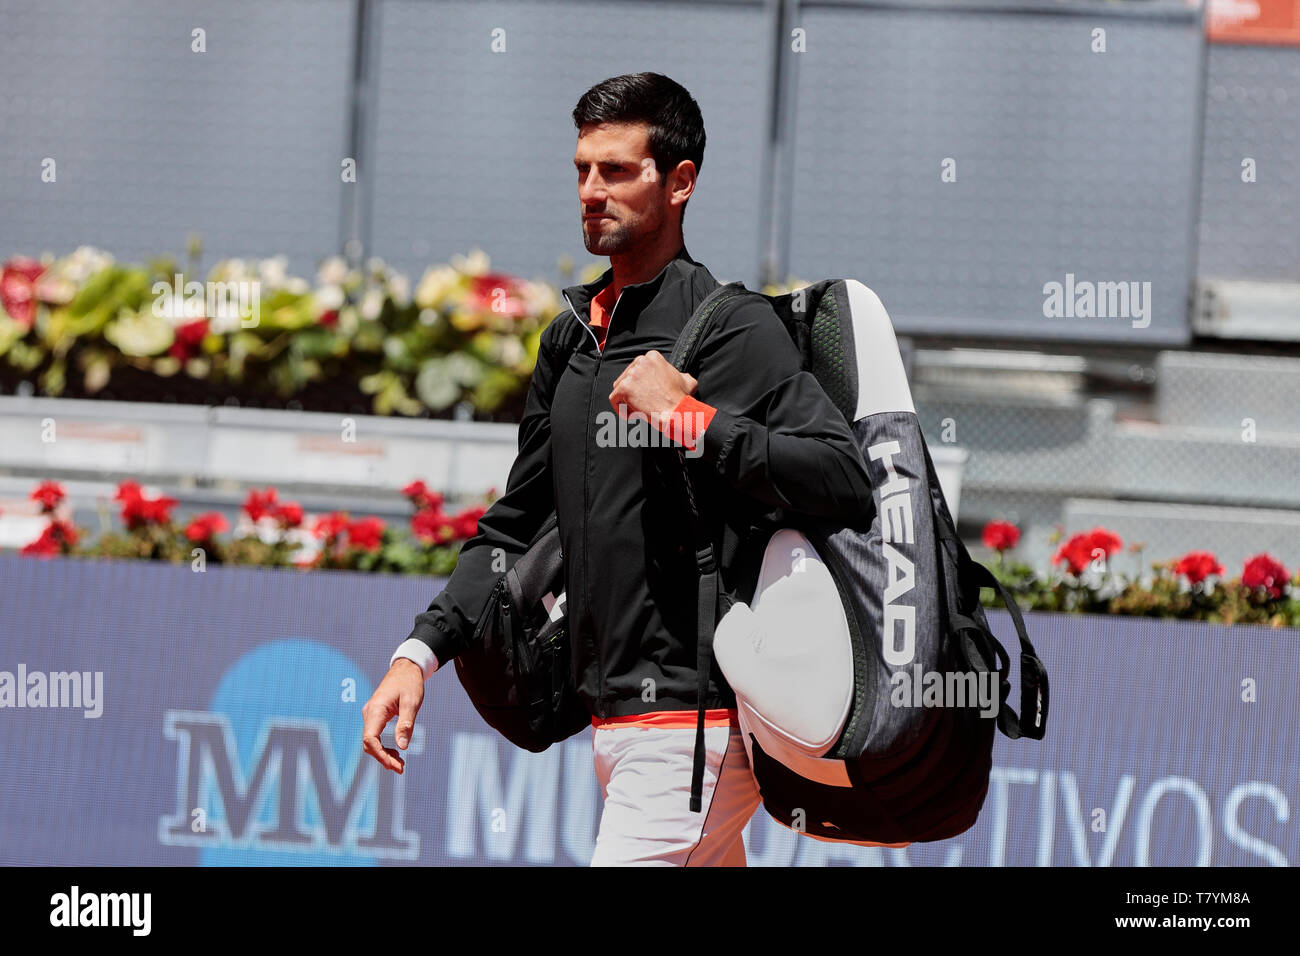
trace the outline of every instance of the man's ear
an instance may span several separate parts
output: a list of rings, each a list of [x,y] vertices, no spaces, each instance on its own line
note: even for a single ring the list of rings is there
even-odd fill
[[[681,197],[683,203],[692,196],[697,179],[697,171],[694,163],[690,160],[681,160],[674,169],[669,177],[666,177],[665,184],[671,182],[673,186],[673,191],[676,192],[683,188],[688,188],[687,194]]]

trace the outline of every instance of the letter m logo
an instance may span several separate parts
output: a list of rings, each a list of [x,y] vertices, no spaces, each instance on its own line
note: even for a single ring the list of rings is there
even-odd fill
[[[400,780],[371,761],[358,759],[350,778],[342,781],[332,750],[328,726],[321,721],[277,716],[265,718],[246,766],[241,765],[232,727],[226,713],[167,711],[164,716],[164,735],[178,744],[177,814],[159,819],[159,841],[167,845],[216,846],[272,850],[341,850],[371,856],[416,859],[419,836],[403,829]],[[359,828],[368,803],[373,809],[374,826],[365,834]],[[423,740],[418,726],[409,752],[417,752]],[[316,821],[307,821],[308,801],[318,810]]]

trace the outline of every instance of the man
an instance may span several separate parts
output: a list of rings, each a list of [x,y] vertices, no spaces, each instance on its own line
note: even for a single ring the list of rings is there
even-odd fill
[[[677,372],[665,358],[696,306],[718,283],[685,249],[681,223],[702,162],[705,134],[698,106],[685,88],[657,73],[614,76],[587,91],[572,112],[579,139],[574,157],[586,250],[610,258],[611,268],[591,283],[564,289],[568,310],[554,319],[542,337],[506,491],[479,520],[479,534],[465,544],[451,579],[398,650],[365,710],[365,749],[384,766],[401,773],[402,757],[379,743],[379,734],[394,715],[398,748],[406,749],[428,676],[466,647],[497,572],[490,567],[495,547],[521,554],[552,510],[559,516],[575,683],[592,712],[595,767],[605,800],[592,864],[745,865],[742,830],[760,801],[738,726],[734,693],[714,663],[706,697],[706,767],[701,811],[688,809],[698,702],[696,660],[697,573],[692,529],[680,487],[661,482],[652,455],[677,457],[674,448],[608,442],[610,415],[646,419],[686,452],[700,514],[711,522],[722,590],[749,601],[767,540],[787,512],[852,519],[869,512],[872,498],[867,471],[848,425],[811,374],[801,369],[798,350],[768,302],[748,295],[722,305],[700,349],[699,379]],[[576,342],[566,366],[555,361],[561,342]]]

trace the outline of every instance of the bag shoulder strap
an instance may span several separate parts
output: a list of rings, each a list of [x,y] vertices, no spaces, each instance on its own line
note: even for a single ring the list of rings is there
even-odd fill
[[[552,395],[547,398],[553,398],[553,390],[566,369],[570,358],[577,347],[577,342],[581,341],[580,332],[581,318],[569,308],[563,315],[552,321],[565,323],[558,336],[558,348],[552,367]]]
[[[683,449],[678,446],[677,455],[685,489],[686,504],[695,540],[695,554],[698,572],[697,641],[697,720],[689,810],[699,812],[702,807],[703,772],[706,762],[704,729],[705,703],[710,675],[720,587],[716,558],[708,526],[699,512]],[[679,334],[669,360],[674,367],[683,372],[692,367],[719,307],[731,298],[751,294],[740,281],[717,285],[698,305]]]
[[[694,364],[698,351],[706,337],[719,306],[729,299],[744,295],[753,294],[739,281],[717,285],[701,302],[683,328],[677,339],[669,360],[672,365],[680,371],[685,372]]]
[[[551,391],[547,398],[548,403],[553,402],[554,393],[560,379],[567,368],[569,360],[581,338],[578,334],[582,331],[575,326],[582,321],[572,310],[567,310],[564,314],[552,320],[552,324],[563,321],[566,325],[560,329],[558,349],[551,366]],[[529,547],[534,546],[554,530],[558,524],[558,515],[553,509],[529,543]]]
[[[985,565],[974,560],[953,528],[952,519],[945,506],[942,514],[935,514],[934,528],[941,545],[948,542],[957,558],[958,592],[964,594],[973,587],[973,600],[978,608],[979,588],[991,588],[1002,597],[1017,633],[1020,646],[1020,715],[1002,700],[997,717],[998,728],[1009,738],[1044,739],[1049,706],[1049,688],[1047,671],[1029,639],[1018,603]],[[948,611],[950,632],[973,631],[992,643],[1000,665],[999,670],[1010,676],[1010,660],[1007,652],[987,625],[951,606]],[[922,441],[929,483],[938,488],[938,480],[928,448]]]

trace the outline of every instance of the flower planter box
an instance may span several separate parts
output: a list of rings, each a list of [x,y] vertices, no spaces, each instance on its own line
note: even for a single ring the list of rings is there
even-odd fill
[[[517,449],[518,425],[263,409],[0,396],[0,445],[6,449],[5,465],[53,478],[68,474],[90,474],[166,482],[180,480],[202,484],[269,483],[302,489],[394,492],[419,477],[450,496],[478,496],[492,486],[503,490]],[[42,440],[45,421],[52,422],[54,441]]]
[[[326,382],[308,383],[299,391],[287,397],[252,385],[224,386],[182,374],[166,376],[131,366],[115,368],[108,386],[94,392],[88,391],[81,375],[69,376],[60,398],[125,403],[145,403],[301,411],[355,415],[372,415],[373,398],[362,391],[357,381],[339,378]],[[419,417],[434,420],[465,420],[502,423],[518,422],[522,415],[526,393],[524,389],[493,412],[451,407]],[[32,394],[31,382],[39,375],[39,371],[24,373],[0,362],[0,395],[21,396]]]

